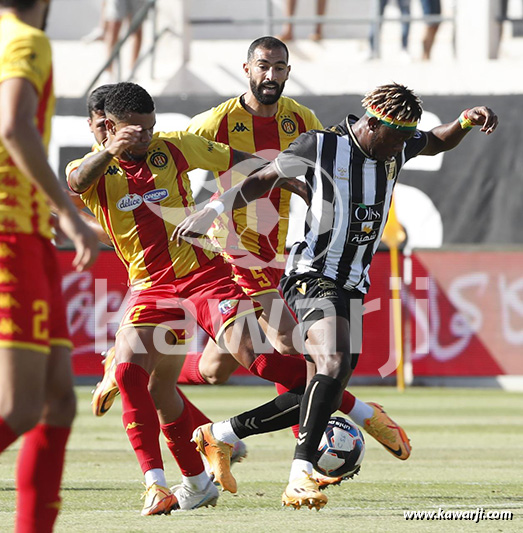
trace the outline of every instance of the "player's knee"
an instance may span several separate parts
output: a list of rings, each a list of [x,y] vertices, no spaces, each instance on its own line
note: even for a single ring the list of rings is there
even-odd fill
[[[40,420],[42,413],[41,406],[35,406],[17,407],[12,413],[8,413],[3,417],[9,421],[9,425],[17,435],[21,435],[29,431],[35,427]]]
[[[206,382],[212,385],[217,385],[226,383],[233,372],[238,368],[239,364],[235,356],[231,356],[225,353],[224,356],[211,358],[201,358],[199,364],[199,372]]]
[[[73,390],[71,390],[62,398],[60,410],[62,419],[65,425],[70,426],[75,418],[77,410],[77,401],[76,396]]]
[[[213,385],[218,385],[223,384],[227,382],[232,372],[228,369],[217,367],[212,371],[208,373],[204,371],[200,371],[202,376],[208,384]]]
[[[207,383],[214,385],[225,384],[238,365],[234,359],[230,365],[226,360],[222,360],[213,364],[202,364],[203,361],[200,362],[200,373]]]
[[[298,348],[294,346],[292,337],[292,333],[282,333],[284,334],[279,334],[274,343],[274,348],[279,352],[283,354],[297,355],[301,353]]]
[[[157,409],[161,407],[161,397],[162,395],[161,390],[157,383],[153,382],[153,380],[150,380],[148,388],[149,392],[154,403]]]
[[[350,375],[353,369],[352,364],[352,355],[348,349],[346,350],[340,349],[324,355],[316,363],[318,373],[326,375],[338,380],[343,381]]]
[[[60,393],[54,394],[47,400],[44,410],[44,422],[54,425],[67,427],[71,425],[75,417],[77,406],[76,396],[72,388],[60,391]]]
[[[149,383],[149,391],[156,408],[162,410],[169,404],[173,397],[173,386],[172,382],[167,384],[160,380],[155,380],[151,379]]]

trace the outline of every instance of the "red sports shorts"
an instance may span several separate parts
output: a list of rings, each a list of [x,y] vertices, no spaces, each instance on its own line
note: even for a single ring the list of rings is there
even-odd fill
[[[160,284],[132,293],[123,319],[117,334],[125,328],[139,326],[148,326],[159,327],[169,330],[175,337],[178,344],[182,344],[194,334],[196,323],[218,342],[225,328],[236,319],[249,314],[261,312],[262,308],[251,300],[233,280],[231,266],[219,255],[200,268],[170,284]]]
[[[49,240],[37,235],[25,234],[8,234],[0,233],[0,347],[29,349],[49,353],[51,345],[62,345],[72,347],[68,331],[65,306],[62,293],[60,268],[58,264],[55,247]]]
[[[276,268],[267,266],[263,268],[246,268],[233,264],[231,264],[234,276],[233,279],[243,290],[248,296],[253,297],[272,292],[279,292],[278,287],[282,276],[284,272],[284,268]]]

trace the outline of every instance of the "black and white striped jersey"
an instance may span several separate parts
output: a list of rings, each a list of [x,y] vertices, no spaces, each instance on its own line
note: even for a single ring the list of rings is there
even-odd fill
[[[304,175],[308,186],[310,203],[305,220],[304,239],[292,246],[287,263],[286,274],[307,273],[332,279],[345,288],[366,293],[370,284],[368,274],[372,258],[378,247],[387,219],[394,187],[400,170],[407,160],[417,155],[427,144],[427,134],[418,130],[413,137],[407,141],[401,154],[391,161],[377,161],[369,157],[358,144],[350,127],[358,118],[350,115],[343,122],[328,130],[306,132],[277,157],[276,164],[280,177],[291,177]]]

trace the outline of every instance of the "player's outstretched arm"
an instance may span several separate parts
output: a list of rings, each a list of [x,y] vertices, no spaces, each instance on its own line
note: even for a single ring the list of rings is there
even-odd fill
[[[421,155],[435,155],[439,153],[453,149],[460,143],[468,132],[475,126],[481,126],[480,130],[488,135],[494,132],[498,124],[498,117],[490,108],[483,106],[479,106],[463,111],[457,119],[450,123],[441,125],[436,127],[427,133],[428,139],[427,145],[421,153]]]
[[[302,198],[308,206],[310,202],[307,185],[303,182],[295,178],[290,178],[285,180],[285,182],[281,184],[277,183],[278,186],[281,186],[282,189],[285,189],[297,195]]]
[[[10,156],[16,165],[28,179],[40,187],[52,204],[55,212],[58,216],[59,226],[68,238],[72,240],[77,252],[72,265],[78,270],[83,270],[89,267],[95,260],[98,254],[98,243],[94,234],[81,220],[71,200],[61,186],[57,178],[48,163],[47,158],[40,134],[35,126],[34,119],[37,111],[38,99],[35,89],[29,81],[22,78],[12,78],[0,83],[0,107],[2,111],[0,121],[0,137]]]
[[[110,247],[113,247],[113,243],[107,234],[99,223],[95,216],[87,212],[83,211],[79,211],[79,215],[84,222],[94,233],[99,241],[104,244]]]
[[[222,194],[219,199],[214,200],[206,205],[202,210],[192,214],[185,218],[183,222],[176,227],[171,238],[179,244],[182,239],[186,238],[199,237],[206,234],[216,217],[224,212],[243,207],[262,196],[267,192],[278,182],[278,187],[286,182],[288,178],[279,178],[275,163],[271,163],[248,177],[241,183]]]
[[[70,190],[66,190],[69,197],[76,208],[80,217],[85,223],[95,234],[99,241],[108,246],[113,247],[113,245],[109,237],[103,229],[96,218],[92,213],[84,211],[85,204],[79,195]],[[62,242],[65,236],[59,232],[59,228],[57,225],[57,234],[56,239],[59,244]],[[52,209],[54,215],[57,217],[57,213]]]

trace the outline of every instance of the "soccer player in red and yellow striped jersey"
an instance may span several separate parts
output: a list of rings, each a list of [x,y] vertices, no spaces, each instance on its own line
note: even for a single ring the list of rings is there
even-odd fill
[[[225,143],[238,150],[261,154],[266,159],[273,160],[278,153],[284,150],[302,133],[311,129],[322,129],[322,125],[312,111],[288,97],[280,96],[274,104],[261,104],[255,100],[263,114],[253,114],[247,107],[249,94],[230,99],[216,107],[193,118],[189,126],[188,131],[216,141]],[[263,196],[269,201],[256,203],[256,209],[249,210],[245,208],[236,210],[230,215],[232,224],[223,215],[225,228],[214,228],[214,235],[223,250],[235,259],[247,256],[245,263],[251,263],[259,258],[261,266],[281,267],[285,260],[285,246],[288,228],[291,191],[284,189],[276,188]],[[236,185],[234,178],[243,179],[236,173],[216,173],[218,189],[220,194]],[[257,60],[260,64],[268,61],[269,51],[260,46],[256,48]],[[276,66],[271,66],[276,76],[283,76],[286,71],[282,60],[281,75],[278,56]],[[265,77],[268,68],[259,68]],[[283,89],[284,81],[278,87],[278,92]],[[272,226],[268,224],[267,215]],[[271,114],[266,116],[268,110]]]
[[[68,182],[73,191],[79,193],[110,237],[120,258],[128,269],[131,296],[116,339],[116,379],[121,393],[124,425],[144,473],[148,489],[142,515],[157,514],[181,507],[185,489],[181,487],[173,494],[166,486],[158,438],[160,428],[170,443],[183,475],[183,485],[202,495],[201,505],[217,499],[217,493],[205,472],[200,457],[189,443],[193,427],[191,411],[179,400],[170,404],[169,413],[162,413],[161,427],[148,387],[150,373],[164,360],[165,352],[173,350],[168,345],[183,344],[186,333],[194,320],[214,339],[221,343],[243,365],[258,376],[274,381],[282,381],[290,387],[296,385],[295,375],[283,372],[279,360],[283,357],[275,351],[259,354],[254,352],[248,329],[231,327],[242,318],[262,336],[255,314],[261,310],[232,280],[231,266],[210,249],[206,242],[177,245],[169,240],[170,232],[195,208],[186,172],[198,167],[220,172],[253,156],[187,132],[153,134],[155,122],[154,102],[144,89],[133,83],[119,83],[106,95],[105,108],[108,137],[102,148],[67,166]],[[169,379],[171,390],[184,358],[172,358]]]
[[[249,81],[247,92],[194,117],[187,130],[212,140],[229,144],[232,148],[259,155],[269,160],[273,159],[302,133],[311,129],[321,129],[322,125],[311,110],[292,99],[282,95],[290,70],[288,50],[284,43],[273,37],[267,36],[255,40],[248,49],[247,62],[242,66]],[[291,193],[296,192],[304,197],[304,190],[296,179],[295,187],[273,189],[256,202],[247,207],[221,216],[209,234],[232,266],[236,282],[263,307],[260,323],[273,345],[282,353],[297,353],[292,342],[292,331],[296,322],[285,305],[276,325],[269,323],[273,305],[282,304],[278,287],[285,263],[285,248],[289,219]],[[235,361],[209,341],[203,353],[187,361],[182,376],[189,382],[225,382],[238,365]],[[215,173],[219,194],[229,189],[244,178],[239,173]]]
[[[215,257],[215,253],[202,247],[193,246],[186,242],[177,247],[169,238],[173,228],[192,210],[194,203],[187,172],[195,168],[214,170],[229,167],[231,163],[231,153],[229,147],[218,143],[212,143],[198,136],[182,132],[151,135],[147,158],[142,162],[113,158],[109,163],[105,174],[91,187],[81,193],[82,200],[93,213],[111,239],[118,255],[128,269],[130,286],[144,289],[157,283],[171,283],[201,267]],[[69,163],[67,171],[68,175],[83,162],[87,162],[101,152],[93,151],[82,160]],[[132,179],[139,168],[140,179]]]
[[[75,401],[70,361],[71,349],[61,288],[60,271],[51,239],[53,235],[49,202],[53,204],[60,228],[74,243],[77,253],[74,263],[78,270],[86,269],[96,258],[98,245],[95,237],[81,221],[72,203],[61,187],[47,161],[46,153],[54,104],[51,48],[48,38],[40,28],[45,24],[48,2],[40,0],[0,0],[0,338],[0,453],[21,435],[25,434],[17,470],[17,507],[16,530],[22,532],[51,532],[60,506],[60,488],[66,445],[75,412]]]

